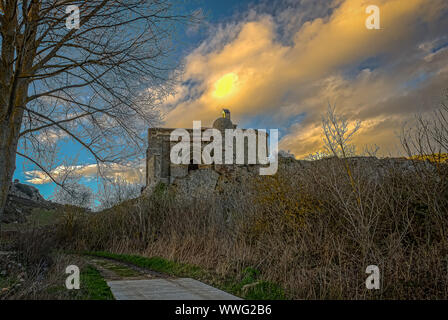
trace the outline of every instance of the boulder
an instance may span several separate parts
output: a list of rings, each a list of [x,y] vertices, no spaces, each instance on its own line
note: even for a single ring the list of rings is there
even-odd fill
[[[36,201],[38,202],[45,201],[45,200],[41,195],[38,189],[35,187],[25,184],[20,183],[16,178],[12,184],[10,189],[9,194],[20,198]]]
[[[60,205],[51,202],[44,199],[37,188],[32,186],[20,183],[16,179],[12,184],[10,190],[4,213],[0,218],[0,223],[23,223],[27,222],[27,216],[31,214],[34,209],[54,210],[60,207]]]

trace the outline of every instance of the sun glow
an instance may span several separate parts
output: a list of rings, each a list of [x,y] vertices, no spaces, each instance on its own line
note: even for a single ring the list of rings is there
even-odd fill
[[[218,98],[222,98],[226,96],[231,93],[236,86],[236,84],[238,80],[238,75],[232,72],[223,76],[218,80],[215,83],[215,87],[214,96]]]

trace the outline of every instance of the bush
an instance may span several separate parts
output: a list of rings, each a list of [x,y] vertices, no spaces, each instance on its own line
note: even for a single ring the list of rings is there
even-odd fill
[[[446,130],[441,124],[438,129],[418,131],[416,141],[432,141],[429,150],[417,143],[419,154],[411,159],[378,159],[374,157],[334,157],[311,161],[280,160],[278,174],[271,177],[249,177],[235,186],[230,193],[218,192],[211,198],[176,200],[170,187],[158,186],[152,196],[128,201],[95,215],[80,216],[70,240],[75,250],[105,250],[117,253],[139,253],[148,257],[160,257],[215,270],[219,274],[248,282],[255,279],[248,278],[247,267],[256,268],[258,285],[251,289],[257,297],[257,290],[273,292],[273,297],[285,293],[282,297],[302,299],[448,299],[448,288],[448,164],[443,161],[426,161],[425,155],[441,149],[434,146]],[[365,288],[366,267],[373,264],[379,266],[382,277],[381,289],[369,291]],[[342,139],[338,147],[347,151],[347,140]],[[434,139],[424,139],[425,132],[434,135]],[[408,151],[412,144],[406,139]]]
[[[101,213],[78,215],[62,228],[73,230],[62,232],[76,250],[104,250],[116,253],[139,253],[148,257],[160,257],[215,270],[219,275],[241,279],[246,286],[248,267],[255,267],[259,274],[251,274],[258,284],[248,292],[249,296],[266,295],[267,290],[276,296],[305,299],[370,299],[447,298],[446,262],[448,258],[447,231],[448,224],[447,171],[443,165],[437,170],[420,170],[404,160],[367,158],[348,158],[354,185],[347,176],[346,165],[341,159],[333,158],[310,162],[281,162],[278,174],[260,181],[259,177],[243,182],[230,201],[225,194],[208,199],[192,199],[180,202],[170,195],[170,189],[162,188],[151,196],[129,201]],[[365,287],[365,268],[371,264],[379,265],[383,279],[381,290],[368,291]]]

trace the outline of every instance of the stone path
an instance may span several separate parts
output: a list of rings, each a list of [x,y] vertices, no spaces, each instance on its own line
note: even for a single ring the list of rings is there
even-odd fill
[[[89,258],[89,263],[95,266],[100,272],[105,279],[116,300],[240,300],[242,299],[193,279],[187,278],[177,278],[156,272],[140,268],[133,265],[101,258]]]

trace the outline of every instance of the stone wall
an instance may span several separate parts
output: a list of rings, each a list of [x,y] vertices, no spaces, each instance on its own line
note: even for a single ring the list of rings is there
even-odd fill
[[[222,165],[216,164],[209,165],[199,164],[196,166],[191,166],[183,164],[175,164],[171,162],[170,155],[171,149],[179,142],[175,141],[170,141],[171,132],[176,129],[162,128],[150,128],[148,131],[148,144],[146,166],[146,189],[152,190],[153,187],[159,183],[172,184],[178,179],[188,176],[189,172],[199,169],[204,170],[216,170],[216,167],[220,167],[225,166],[231,168],[235,168],[235,165]],[[245,155],[243,164],[238,166],[247,166],[248,162],[248,140],[244,139],[244,145]],[[193,141],[193,129],[185,129],[190,135],[190,141]],[[202,149],[211,142],[206,141],[202,141],[201,149]],[[193,148],[190,145],[190,153],[188,156],[192,159]],[[233,153],[234,163],[236,158],[235,154],[236,147],[234,143],[234,149]],[[224,146],[224,138],[222,152],[224,162],[225,153]],[[201,128],[202,132],[211,128]],[[256,134],[258,134],[257,130],[254,130]]]

